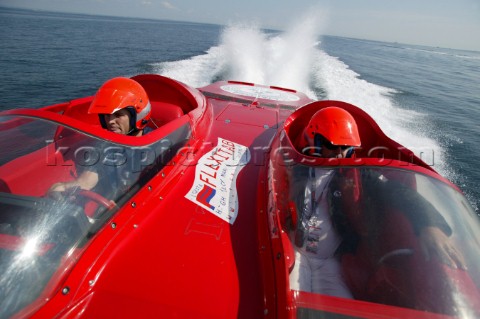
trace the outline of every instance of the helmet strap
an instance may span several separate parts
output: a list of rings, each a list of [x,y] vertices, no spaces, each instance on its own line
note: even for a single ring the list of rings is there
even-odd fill
[[[103,114],[98,114],[100,123],[102,128],[107,129],[107,125],[105,119],[105,115]]]
[[[322,136],[319,134],[315,133],[314,136],[314,141],[313,154],[310,155],[317,156],[322,156]]]
[[[140,130],[136,128],[132,128],[126,135],[133,136],[135,136]]]
[[[353,156],[354,152],[354,147],[350,147],[347,152],[345,158],[351,158]]]
[[[133,132],[137,130],[136,124],[136,120],[137,116],[135,109],[133,108],[135,107],[129,106],[125,108],[129,111],[130,115],[130,131],[126,134],[129,135]]]

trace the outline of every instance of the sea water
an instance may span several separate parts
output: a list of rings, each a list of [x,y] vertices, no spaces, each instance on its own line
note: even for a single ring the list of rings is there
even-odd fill
[[[241,25],[222,26],[181,22],[55,13],[0,8],[0,110],[28,107],[35,108],[93,94],[104,81],[114,76],[130,76],[142,73],[155,73],[171,77],[194,87],[201,87],[218,80],[231,79],[292,88],[304,92],[312,98],[341,100],[357,105],[371,115],[387,135],[412,150],[426,162],[461,188],[477,211],[480,203],[480,136],[477,122],[480,117],[480,52],[419,46],[326,36],[321,33],[320,23],[313,18],[302,19],[286,31],[264,30],[261,26]]]

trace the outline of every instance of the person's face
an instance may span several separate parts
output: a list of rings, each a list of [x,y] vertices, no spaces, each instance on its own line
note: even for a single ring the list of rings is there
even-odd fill
[[[122,109],[112,114],[105,114],[104,116],[107,127],[107,130],[120,134],[126,135],[129,133],[130,129],[130,113],[127,109]]]
[[[322,137],[321,148],[321,152],[319,155],[317,152],[317,156],[320,156],[324,158],[346,158],[346,156],[348,152],[351,147],[349,146],[341,146],[333,145],[333,144]],[[307,139],[309,143],[309,145],[314,145],[314,140],[311,138],[307,137]]]
[[[347,153],[349,148],[344,146],[343,147],[331,145],[335,147],[332,148],[322,147],[322,152],[321,150],[322,156],[322,157],[329,158],[346,158]]]

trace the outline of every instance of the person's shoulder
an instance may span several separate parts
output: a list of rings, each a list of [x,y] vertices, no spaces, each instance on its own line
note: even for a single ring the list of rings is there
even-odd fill
[[[151,133],[153,130],[153,128],[147,126],[147,128],[146,126],[143,130],[143,135],[145,135]]]

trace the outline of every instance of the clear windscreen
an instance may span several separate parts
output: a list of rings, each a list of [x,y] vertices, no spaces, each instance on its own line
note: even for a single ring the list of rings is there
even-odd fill
[[[2,116],[0,122],[0,318],[9,317],[42,295],[48,295],[48,287],[54,287],[54,283],[75,260],[82,249],[118,210],[131,197],[169,162],[190,135],[190,128],[186,124],[155,143],[143,146],[129,146],[100,139],[85,133],[47,120],[18,116]],[[76,186],[63,192],[52,191],[53,184],[73,181],[86,173],[97,174],[98,181],[94,187],[88,190]]]
[[[326,295],[454,316],[474,318],[480,315],[480,225],[477,216],[464,196],[449,184],[427,175],[415,171],[384,166],[342,167],[326,167],[299,165],[282,166],[279,161],[271,163],[271,212],[278,212],[278,221],[289,239],[283,249],[288,253],[288,246],[293,247],[294,263],[287,270],[289,288],[307,295]],[[315,305],[302,302],[303,307],[315,309]]]

